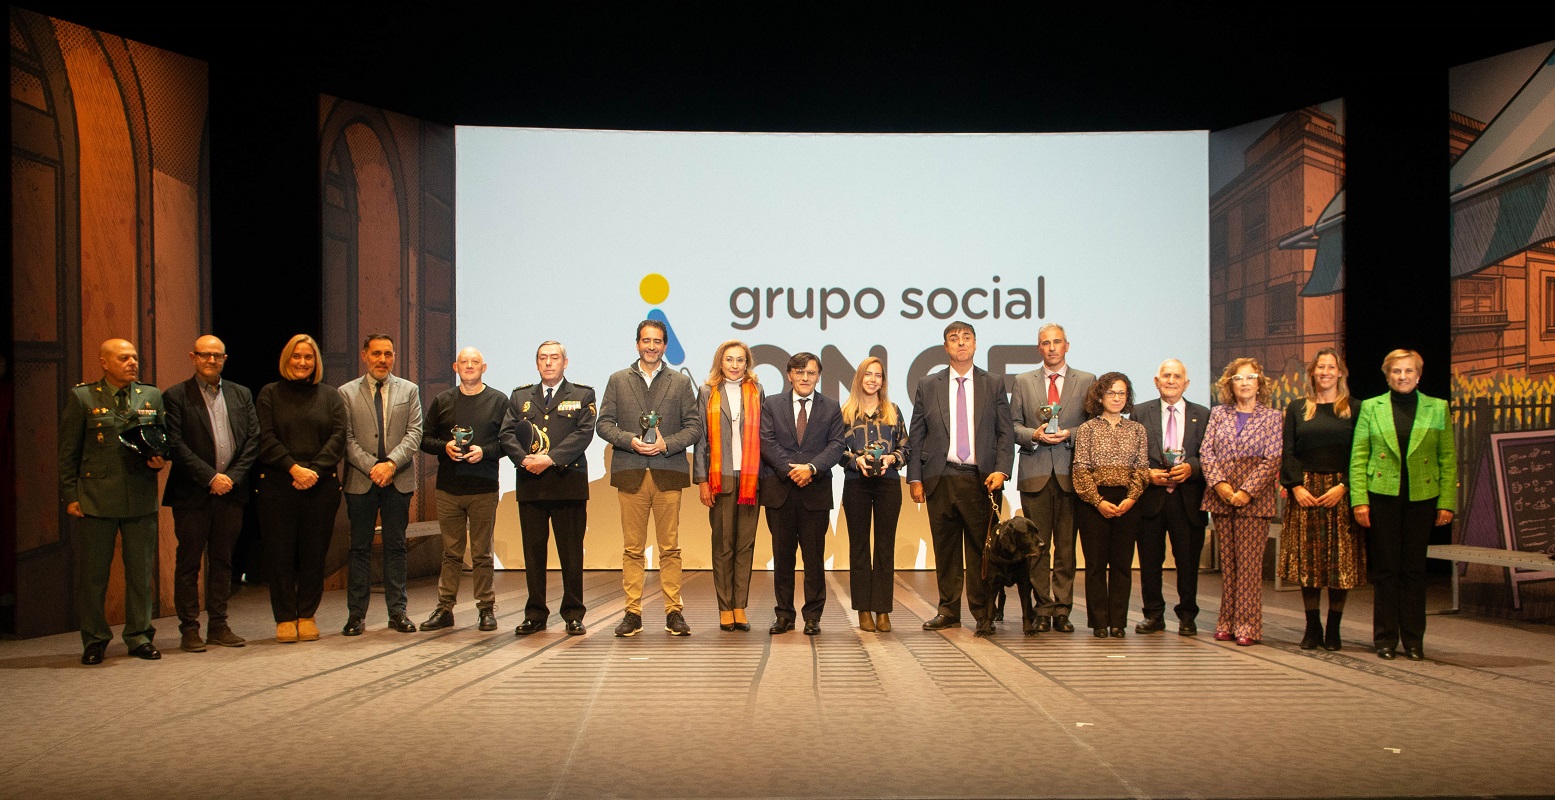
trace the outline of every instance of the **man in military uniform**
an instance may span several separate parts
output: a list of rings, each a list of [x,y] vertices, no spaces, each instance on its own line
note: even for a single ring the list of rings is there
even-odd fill
[[[60,495],[69,515],[79,518],[80,566],[77,601],[84,651],[81,662],[88,665],[101,663],[112,635],[104,608],[116,536],[122,532],[126,618],[122,635],[131,655],[151,661],[162,657],[152,642],[152,580],[158,540],[158,472],[168,463],[160,456],[147,460],[119,442],[119,434],[141,424],[161,423],[163,415],[162,395],[155,387],[138,383],[138,355],[133,344],[123,339],[111,339],[102,343],[99,356],[104,375],[98,382],[74,386],[62,412],[59,449]]]
[[[549,535],[554,530],[563,583],[563,596],[560,611],[568,635],[585,634],[582,583],[583,542],[587,519],[588,473],[585,452],[593,437],[596,418],[595,393],[592,387],[568,382],[563,375],[568,363],[564,345],[548,340],[538,347],[536,361],[541,381],[513,390],[499,437],[504,453],[517,465],[517,496],[528,593],[524,619],[514,631],[521,636],[544,630],[548,621],[546,574]]]

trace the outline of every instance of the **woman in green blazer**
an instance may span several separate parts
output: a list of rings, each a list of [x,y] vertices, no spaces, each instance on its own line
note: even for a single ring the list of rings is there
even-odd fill
[[[1449,524],[1454,515],[1457,486],[1457,463],[1447,401],[1415,392],[1424,362],[1416,351],[1399,349],[1386,355],[1382,368],[1391,390],[1386,394],[1363,401],[1357,420],[1350,468],[1352,509],[1357,523],[1366,529],[1371,583],[1375,586],[1374,611],[1374,642],[1379,658],[1393,660],[1401,639],[1406,659],[1424,660],[1422,643],[1425,624],[1425,568],[1427,547],[1432,527]]]

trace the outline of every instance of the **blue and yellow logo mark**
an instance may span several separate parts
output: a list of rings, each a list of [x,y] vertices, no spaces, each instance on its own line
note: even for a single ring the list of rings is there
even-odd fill
[[[685,352],[674,330],[664,312],[656,306],[665,302],[670,292],[669,280],[659,273],[650,273],[642,278],[639,287],[641,298],[652,307],[645,318],[663,324],[666,334],[666,340],[664,357],[672,366],[679,366],[684,362]]]

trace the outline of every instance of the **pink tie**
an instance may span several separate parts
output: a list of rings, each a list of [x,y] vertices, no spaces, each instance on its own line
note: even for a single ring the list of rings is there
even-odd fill
[[[1168,417],[1166,425],[1165,435],[1166,447],[1173,450],[1180,449],[1180,445],[1177,422],[1176,420],[1177,410],[1174,405],[1168,407]],[[1175,484],[1168,484],[1167,489],[1169,493],[1174,492],[1175,488]],[[1175,464],[1168,464],[1169,468]]]
[[[963,377],[958,377],[957,398],[957,422],[956,451],[958,461],[964,463],[971,457],[971,449],[969,439],[966,389],[965,384],[967,379]]]

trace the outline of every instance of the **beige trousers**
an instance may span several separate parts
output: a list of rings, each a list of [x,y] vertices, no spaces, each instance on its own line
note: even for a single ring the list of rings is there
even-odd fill
[[[651,510],[655,523],[657,554],[666,614],[681,610],[681,556],[678,541],[678,520],[681,501],[681,490],[660,490],[656,486],[650,469],[645,474],[641,485],[636,492],[617,491],[621,510],[624,551],[622,572],[627,611],[641,615],[641,604],[645,575],[645,553],[648,519]]]

